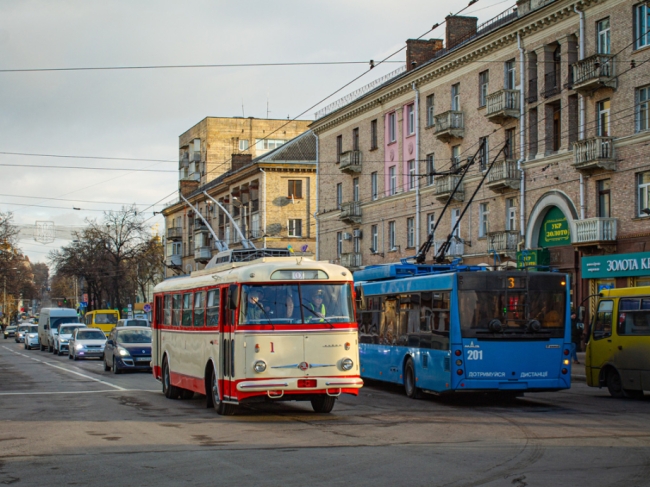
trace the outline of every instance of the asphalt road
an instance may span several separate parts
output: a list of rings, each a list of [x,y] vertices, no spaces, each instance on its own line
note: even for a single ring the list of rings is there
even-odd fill
[[[282,403],[244,408],[235,416],[222,417],[205,407],[205,398],[169,400],[162,395],[159,383],[146,373],[115,375],[103,371],[101,362],[93,360],[75,362],[40,351],[27,351],[11,339],[0,341],[0,485],[161,486],[297,486],[342,485],[365,486],[633,486],[650,485],[650,397],[639,401],[611,399],[606,391],[590,388],[578,381],[570,391],[529,395],[512,401],[469,396],[409,400],[400,388],[374,383],[363,388],[359,397],[341,397],[331,414],[315,414],[308,403]]]

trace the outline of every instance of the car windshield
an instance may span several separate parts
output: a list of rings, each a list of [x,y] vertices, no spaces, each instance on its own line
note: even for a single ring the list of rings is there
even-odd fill
[[[60,335],[72,335],[76,329],[83,327],[81,326],[77,326],[71,327],[65,326],[61,326],[60,329]]]
[[[23,325],[18,328],[19,331],[24,331],[29,330],[30,327],[28,326]]]
[[[245,324],[316,324],[349,323],[354,321],[352,310],[351,290],[349,284],[302,283],[290,285],[243,285],[242,290],[240,317],[240,323]]]
[[[117,315],[114,313],[97,313],[95,316],[95,324],[116,324],[118,320]]]
[[[127,344],[140,343],[152,343],[152,335],[151,330],[123,330],[118,332],[117,337],[117,342]]]
[[[28,331],[28,333],[38,333],[38,326],[29,326]]]
[[[81,330],[77,332],[76,339],[79,340],[101,340],[106,338],[104,333],[99,330]]]
[[[58,329],[61,324],[70,323],[79,323],[78,317],[74,316],[68,316],[66,317],[51,317],[50,320],[50,328],[53,329]]]

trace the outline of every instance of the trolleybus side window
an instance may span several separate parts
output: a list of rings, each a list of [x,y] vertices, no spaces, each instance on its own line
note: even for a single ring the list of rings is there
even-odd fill
[[[182,326],[188,327],[192,326],[192,316],[193,312],[192,301],[192,297],[193,297],[191,293],[187,293],[183,295],[183,301],[182,322]]]
[[[174,294],[172,301],[172,320],[171,325],[176,327],[180,326],[181,316],[181,312],[182,298],[181,294]]]
[[[596,315],[593,330],[593,339],[600,339],[610,337],[612,333],[612,321],[613,301],[609,300],[600,301]]]
[[[400,295],[400,311],[398,332],[396,345],[419,347],[419,334],[420,294]]]
[[[383,312],[381,316],[379,339],[379,344],[391,345],[396,344],[397,318],[397,301],[396,297],[387,297],[383,299]]]
[[[363,300],[366,308],[359,311],[359,343],[372,343],[377,344],[378,342],[380,321],[381,317],[381,298],[377,297],[368,297]]]
[[[205,311],[205,291],[199,291],[194,294],[194,327],[204,327]]]
[[[208,327],[218,327],[219,323],[219,309],[220,301],[219,294],[220,290],[219,288],[208,291],[207,302],[206,318]]]
[[[168,326],[171,325],[172,321],[171,317],[172,315],[172,296],[170,295],[165,295],[164,298],[164,318],[162,321],[162,323]]]
[[[617,326],[617,331],[618,335],[634,335],[639,336],[650,335],[650,299],[630,298],[621,298],[619,301],[618,311],[619,311]]]

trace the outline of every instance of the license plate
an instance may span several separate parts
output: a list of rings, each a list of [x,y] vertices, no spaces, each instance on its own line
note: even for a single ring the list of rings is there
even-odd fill
[[[136,361],[149,361],[152,359],[149,357],[138,357],[137,356]]]

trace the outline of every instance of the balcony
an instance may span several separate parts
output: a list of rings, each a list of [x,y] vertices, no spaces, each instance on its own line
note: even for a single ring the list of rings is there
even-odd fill
[[[516,160],[502,160],[494,163],[488,175],[487,182],[487,187],[491,190],[497,192],[501,192],[512,189],[520,189],[520,174],[517,168]]]
[[[182,227],[172,227],[167,229],[167,239],[171,241],[178,241],[182,240]]]
[[[189,167],[189,155],[188,153],[184,153],[180,156],[179,161],[179,167],[181,168],[185,167]]]
[[[211,259],[212,255],[212,250],[210,246],[204,246],[200,247],[194,249],[194,261],[201,263],[207,263]]]
[[[561,82],[560,75],[559,71],[553,71],[544,75],[544,86],[542,94],[543,97],[548,98],[555,96],[561,92]]]
[[[198,218],[194,220],[193,229],[195,233],[198,232],[207,232],[209,231],[207,226],[205,225],[204,221],[199,218]]]
[[[361,267],[362,263],[362,253],[342,253],[341,256],[341,265],[348,268],[357,268]]]
[[[518,231],[501,231],[497,232],[489,232],[487,236],[488,238],[488,251],[496,251],[497,253],[512,252],[516,252],[518,243],[521,237]]]
[[[594,137],[594,138],[582,140],[574,143],[573,147],[574,155],[574,160],[573,165],[576,170],[584,172],[588,172],[599,169],[609,170],[613,171],[616,170],[616,160],[613,137]]]
[[[200,181],[200,173],[198,172],[184,172],[181,176],[181,181]]]
[[[340,220],[351,224],[361,223],[362,219],[361,208],[360,202],[356,201],[342,203],[339,218]]]
[[[596,217],[583,220],[575,220],[576,230],[576,236],[573,245],[578,247],[587,246],[596,246],[600,247],[604,245],[611,245],[616,243],[617,237],[617,218],[612,218]]]
[[[486,117],[492,122],[502,124],[513,118],[518,118],[520,114],[520,94],[519,90],[505,89],[487,96],[487,106]]]
[[[435,197],[440,200],[446,200],[451,197],[453,191],[460,179],[459,175],[451,174],[453,175],[448,175],[440,176],[435,179]],[[463,201],[464,199],[463,185],[462,182],[458,189],[454,195],[454,199],[458,201]]]
[[[357,150],[343,152],[340,157],[339,170],[343,172],[352,173],[362,173],[362,152]]]
[[[597,89],[605,87],[616,88],[615,69],[614,59],[612,55],[604,54],[596,54],[575,63],[571,66],[573,75],[573,89],[581,94],[586,95],[593,93]]]
[[[446,253],[446,257],[451,258],[456,258],[461,257],[464,253],[464,242],[456,239],[452,237],[452,240],[450,241],[450,245]],[[446,240],[439,240],[434,242],[434,251],[436,256],[438,255],[440,248],[445,241]]]
[[[179,269],[183,268],[182,267],[182,255],[180,254],[173,254],[166,257],[165,261],[165,265],[170,268]]]
[[[444,142],[448,142],[452,138],[460,138],[464,137],[464,121],[463,112],[450,110],[435,117],[435,136]]]

